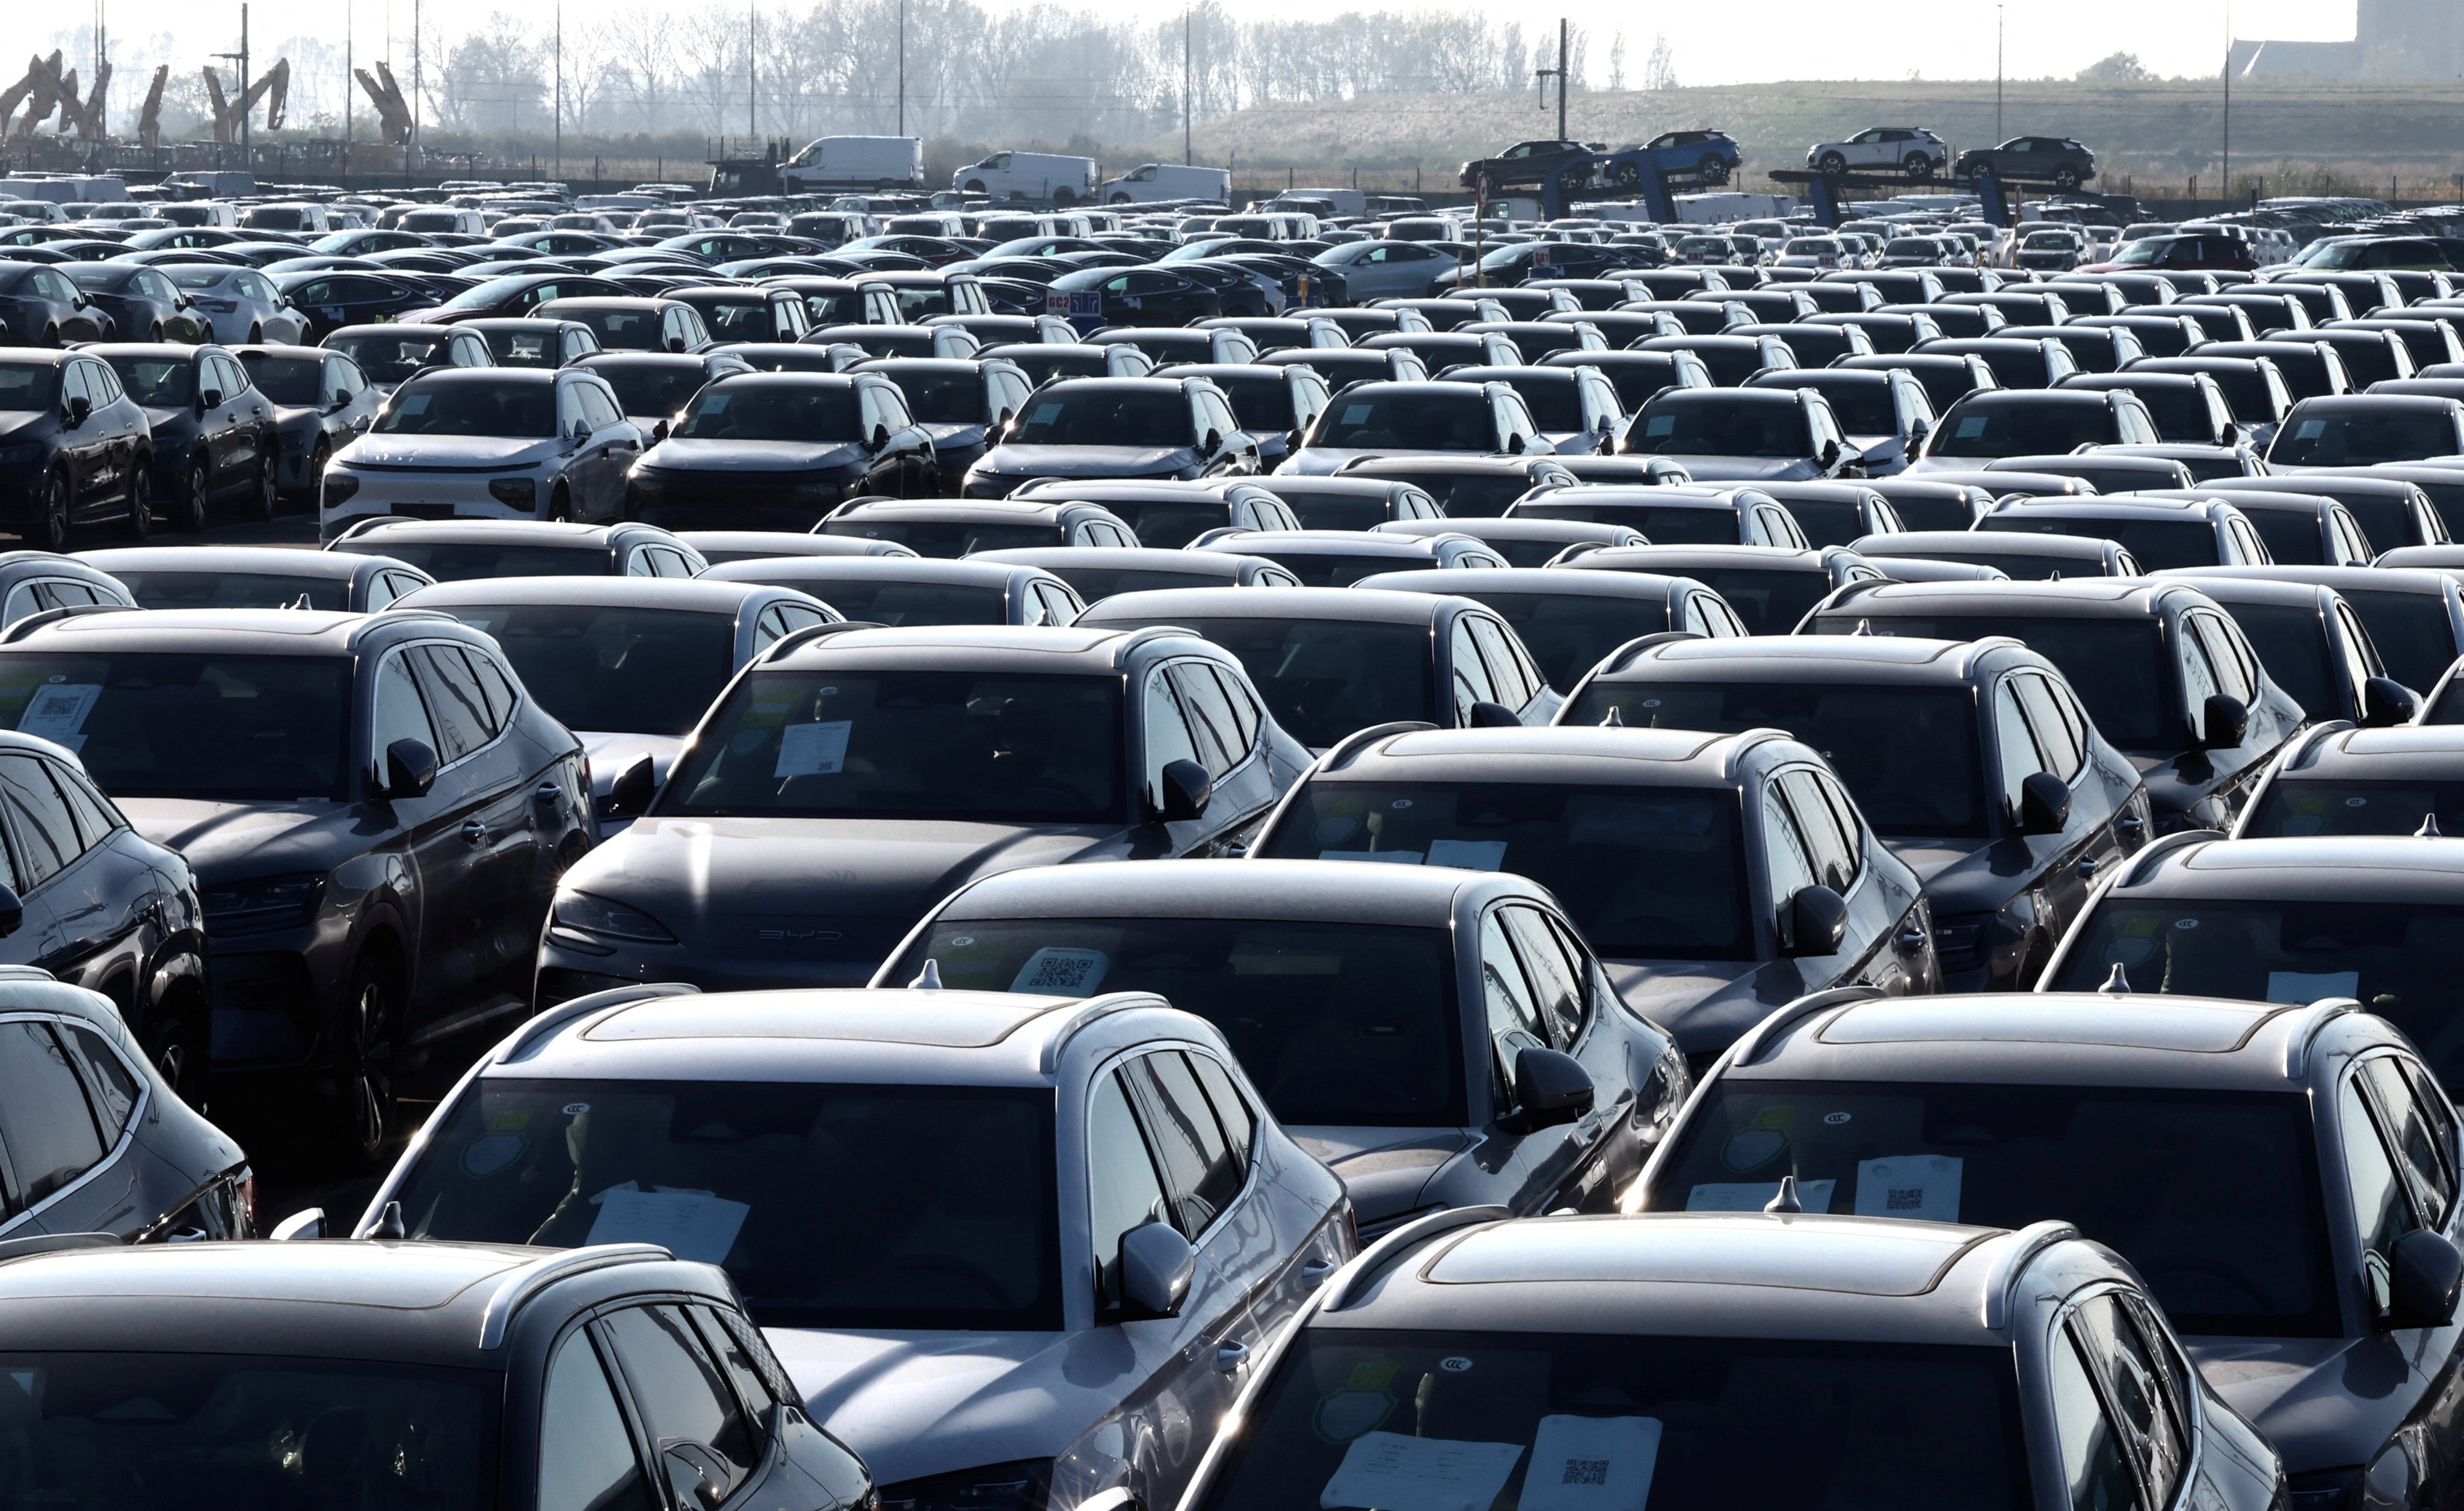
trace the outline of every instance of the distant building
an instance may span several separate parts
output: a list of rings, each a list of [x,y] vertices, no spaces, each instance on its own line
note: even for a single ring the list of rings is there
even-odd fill
[[[2464,11],[2452,0],[2358,0],[2356,33],[2351,41],[2235,40],[2230,53],[2232,73],[2240,77],[2315,77],[2324,78],[2430,79],[2464,77]]]

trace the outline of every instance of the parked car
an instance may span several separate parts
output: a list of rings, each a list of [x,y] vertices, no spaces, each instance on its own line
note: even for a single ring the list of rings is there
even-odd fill
[[[1028,481],[1045,477],[1197,478],[1253,473],[1258,471],[1258,447],[1243,430],[1221,390],[1204,379],[1155,378],[1054,381],[1037,389],[992,448],[968,471],[961,492],[970,498],[1001,498]]]
[[[0,352],[0,414],[9,445],[0,448],[0,521],[14,527],[28,543],[47,551],[66,550],[74,527],[91,521],[113,521],[124,537],[142,538],[150,529],[153,493],[150,429],[144,409],[127,394],[110,364],[81,352]]]
[[[493,353],[481,334],[450,326],[429,328],[390,323],[365,327],[345,327],[328,333],[318,344],[345,357],[379,391],[381,400],[416,375],[435,368],[483,368],[496,366]]]
[[[160,265],[160,270],[210,327],[210,339],[227,346],[247,343],[308,344],[309,318],[295,309],[267,277],[253,267],[222,263],[174,262]]]
[[[937,474],[931,434],[915,422],[899,385],[880,374],[740,373],[722,377],[697,390],[662,442],[627,460],[623,478],[621,517],[672,527],[807,529],[845,500],[866,495],[929,493]]]
[[[1921,127],[1875,127],[1837,142],[1818,143],[1807,150],[1807,165],[1820,173],[1838,175],[1853,169],[1868,171],[1898,169],[1912,181],[1925,181],[1947,170],[1951,154],[1947,144],[1931,130]]]
[[[109,339],[131,341],[199,341],[210,339],[209,322],[157,268],[117,260],[62,264],[55,270],[87,302],[89,309],[110,320]],[[26,297],[23,290],[13,294],[0,288],[0,304]],[[0,272],[0,284],[8,275]]]
[[[436,296],[411,277],[343,268],[325,268],[275,273],[268,280],[293,310],[306,318],[299,344],[313,343],[337,330],[352,326],[388,322],[439,302]]]
[[[586,369],[531,370],[492,368],[478,371],[443,370],[421,373],[394,392],[371,428],[332,455],[323,475],[319,538],[329,540],[360,520],[388,516],[605,521],[621,517],[627,506],[627,472],[643,448],[644,435],[623,414],[611,385]]]
[[[1068,625],[1084,611],[1084,600],[1064,579],[1038,566],[992,558],[1016,556],[1017,551],[995,551],[957,559],[914,557],[799,556],[746,559],[712,568],[701,580],[746,583],[759,582],[809,595],[851,621],[891,628],[964,624]],[[1060,551],[1094,556],[1097,547],[1025,548],[1029,556]]]
[[[379,516],[354,524],[324,547],[330,551],[388,557],[415,567],[440,582],[496,577],[588,576],[694,577],[708,563],[682,538],[658,527],[635,523],[605,525],[502,520],[427,520]]]
[[[194,545],[183,547],[140,547],[83,552],[76,561],[114,578],[138,606],[149,609],[248,608],[303,608],[329,612],[374,613],[431,581],[426,572],[385,557],[269,547]]]
[[[129,397],[144,409],[151,444],[153,495],[169,511],[174,529],[191,533],[204,529],[211,503],[219,496],[234,503],[241,517],[261,520],[273,518],[280,487],[278,410],[233,354],[214,345],[104,343],[85,348],[110,364]]]
[[[382,407],[385,396],[351,358],[341,352],[291,346],[245,346],[231,350],[254,389],[274,405],[277,487],[299,504],[312,507],[321,498],[323,471],[333,453],[367,429]],[[170,517],[173,529],[185,528],[189,517],[175,510]]]
[[[486,339],[492,356],[499,366],[553,368],[570,365],[602,350],[591,327],[575,320],[527,318],[465,321],[462,325]]]

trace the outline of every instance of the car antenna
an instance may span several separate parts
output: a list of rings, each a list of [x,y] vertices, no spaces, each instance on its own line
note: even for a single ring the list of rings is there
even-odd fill
[[[2097,989],[2099,995],[2111,996],[2132,995],[2133,990],[2123,964],[2117,961],[2105,982]]]
[[[303,591],[298,598],[286,605],[290,610],[309,610],[312,606],[309,594]]]
[[[2437,822],[2434,812],[2427,813],[2421,825],[2414,833],[2415,838],[2434,839],[2443,837],[2443,832]]]
[[[1804,1211],[1799,1195],[1795,1177],[1792,1174],[1782,1174],[1776,1194],[1762,1209],[1768,1215],[1781,1215],[1800,1214]]]
[[[2062,580],[2060,570],[2057,568],[2050,572],[2046,580],[2051,581],[2058,581]]]
[[[942,989],[943,984],[936,957],[927,957],[918,974],[909,984],[910,989],[935,991]]]
[[[399,1200],[388,1200],[382,1210],[379,1217],[368,1236],[375,1240],[401,1240],[407,1237],[402,1209]]]
[[[1853,637],[1871,637],[1873,633],[1869,619],[1859,619],[1853,632]]]
[[[1607,710],[1604,716],[1599,722],[1599,727],[1610,728],[1620,728],[1625,725],[1619,708],[1612,704]]]

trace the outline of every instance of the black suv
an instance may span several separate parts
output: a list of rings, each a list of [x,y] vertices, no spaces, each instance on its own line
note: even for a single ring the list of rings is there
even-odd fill
[[[1477,188],[1485,176],[1492,188],[1540,183],[1569,160],[1606,152],[1606,144],[1568,140],[1538,140],[1517,142],[1495,157],[1463,163],[1459,173],[1459,182],[1463,188]]]
[[[588,846],[589,797],[579,741],[537,708],[488,637],[437,613],[399,611],[373,618],[302,610],[177,610],[87,615],[36,625],[0,647],[0,721],[69,744],[146,838],[178,849],[196,872],[212,976],[212,1037],[222,1070],[306,1069],[341,1151],[373,1162],[392,1127],[397,1079],[436,1056],[445,1039],[524,1009],[533,945],[558,873]],[[80,889],[56,925],[64,951],[86,949],[98,928]]]
[[[73,525],[92,520],[114,520],[126,536],[141,538],[150,530],[152,448],[146,411],[127,394],[110,364],[85,353],[53,351],[0,354],[0,521],[40,549],[65,550]]]
[[[804,1416],[800,1395],[719,1269],[641,1243],[559,1252],[506,1245],[364,1242],[98,1248],[90,1235],[65,1235],[0,1261],[0,1405],[20,1461],[40,1464],[44,1490],[73,1503],[495,1506],[510,1511],[751,1505],[849,1511],[876,1503],[864,1463]]]
[[[2059,188],[2072,189],[2097,175],[2094,154],[2076,140],[2039,136],[2021,136],[1990,148],[1971,148],[1959,154],[1951,167],[1952,178],[1972,185],[1980,173],[1989,172],[2007,183],[2050,183]]]
[[[2098,872],[2139,849],[2150,836],[2149,803],[2138,770],[2096,732],[2064,677],[2044,658],[2007,639],[1961,643],[1866,636],[1689,640],[1675,638],[1617,657],[1577,687],[1560,722],[1597,725],[1614,711],[1624,725],[1730,732],[1775,726],[1822,753],[1883,843],[1922,879],[1946,987],[1956,992],[2026,988],[2087,899]]]

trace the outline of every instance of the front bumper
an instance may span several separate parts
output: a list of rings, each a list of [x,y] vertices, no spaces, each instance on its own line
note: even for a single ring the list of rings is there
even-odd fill
[[[529,520],[542,517],[542,506],[553,494],[555,478],[533,467],[482,471],[377,471],[342,468],[328,464],[320,499],[319,539],[328,541],[363,518],[387,515],[431,519],[461,518]],[[534,486],[529,505],[507,503],[490,491],[492,482],[530,478]]]

